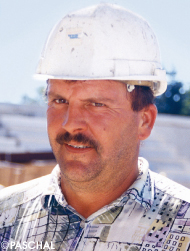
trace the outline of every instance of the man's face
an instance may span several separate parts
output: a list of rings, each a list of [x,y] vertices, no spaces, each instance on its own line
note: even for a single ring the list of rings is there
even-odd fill
[[[72,182],[90,182],[97,181],[106,182],[119,178],[126,178],[136,167],[139,148],[138,128],[139,124],[139,113],[132,111],[131,105],[125,85],[119,82],[108,80],[68,81],[62,80],[49,80],[47,95],[48,95],[48,101],[47,120],[49,140],[57,161],[61,169],[62,179]]]

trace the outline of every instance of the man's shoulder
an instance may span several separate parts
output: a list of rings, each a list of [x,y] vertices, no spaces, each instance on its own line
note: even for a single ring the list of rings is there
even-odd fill
[[[49,180],[49,176],[51,175],[47,175],[39,178],[34,179],[23,183],[4,188],[1,190],[0,191],[0,209],[3,210],[1,209],[5,210],[9,208],[15,207],[24,203],[28,201],[33,199],[43,193],[45,185],[46,185]]]
[[[158,174],[154,172],[150,171],[151,177],[153,177],[154,181],[154,183],[155,189],[159,190],[168,195],[177,199],[179,199],[187,202],[190,203],[190,189],[168,178],[160,174]]]

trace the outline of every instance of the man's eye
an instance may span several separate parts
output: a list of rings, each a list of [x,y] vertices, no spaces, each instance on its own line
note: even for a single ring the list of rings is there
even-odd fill
[[[96,107],[102,107],[106,105],[102,103],[98,103],[94,102],[91,104]]]
[[[69,102],[67,100],[63,99],[55,99],[55,101],[54,99],[55,103],[60,104],[65,104],[63,103],[67,104]]]

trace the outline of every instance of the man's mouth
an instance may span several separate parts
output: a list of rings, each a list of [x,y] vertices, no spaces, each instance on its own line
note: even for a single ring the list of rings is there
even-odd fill
[[[92,150],[93,150],[93,147],[81,144],[71,144],[65,143],[65,147],[68,153],[71,152],[69,153],[79,154],[83,154]]]
[[[67,144],[67,145],[72,147],[75,148],[80,149],[91,148],[91,147],[83,145],[75,145]]]

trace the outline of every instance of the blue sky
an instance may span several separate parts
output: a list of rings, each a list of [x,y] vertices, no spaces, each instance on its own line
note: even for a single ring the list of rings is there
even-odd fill
[[[1,36],[0,57],[1,60],[0,65],[0,102],[20,103],[25,94],[31,97],[35,98],[37,88],[41,86],[45,86],[45,82],[34,80],[33,77],[41,51],[48,34],[53,26],[58,21],[66,14],[77,9],[104,2],[108,2],[120,5],[137,13],[144,17],[150,24],[157,36],[160,46],[163,66],[169,71],[175,68],[177,72],[176,79],[185,83],[186,87],[190,86],[190,0],[160,0],[156,1],[150,0],[112,0],[108,1],[90,0],[34,0],[0,0],[0,32]]]

